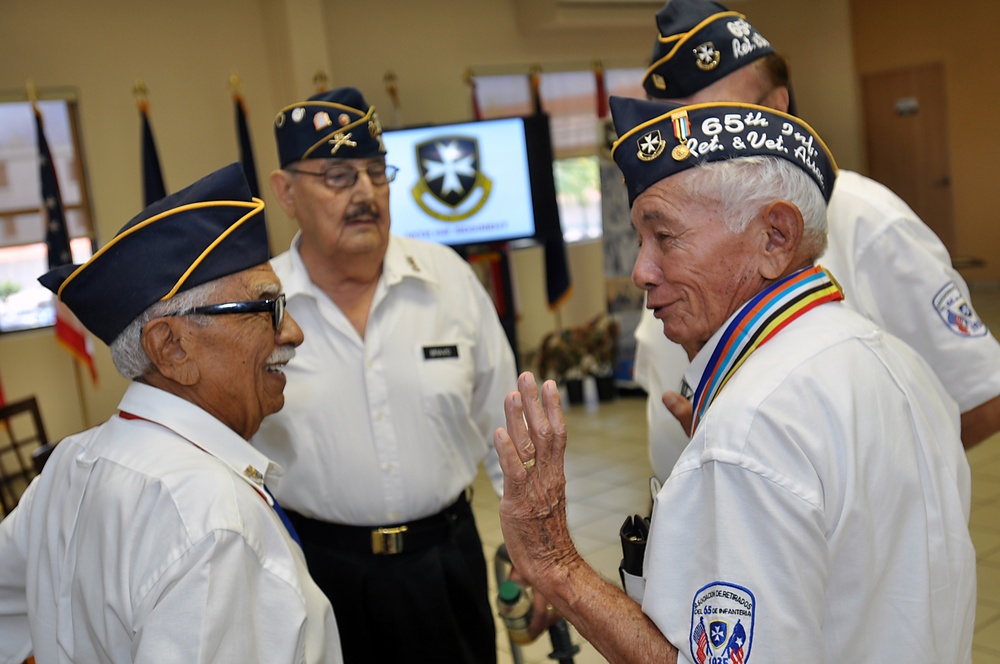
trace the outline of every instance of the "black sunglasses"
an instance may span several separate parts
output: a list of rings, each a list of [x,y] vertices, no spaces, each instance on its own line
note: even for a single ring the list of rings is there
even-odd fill
[[[266,312],[270,313],[274,331],[278,332],[284,319],[286,295],[282,293],[276,299],[267,299],[239,302],[233,302],[202,306],[176,312],[167,316],[239,314],[256,313]]]

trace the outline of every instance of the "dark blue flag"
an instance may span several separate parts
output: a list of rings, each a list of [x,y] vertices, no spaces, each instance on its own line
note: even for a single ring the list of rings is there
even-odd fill
[[[140,101],[139,105],[142,127],[142,157],[144,205],[147,207],[165,197],[166,191],[155,142],[152,132],[148,115],[149,107],[147,101]]]
[[[239,93],[234,93],[234,102],[238,137],[240,148],[240,159],[249,187],[252,196],[260,199],[260,191],[255,162],[246,116],[245,102]]]
[[[72,262],[70,239],[55,168],[51,153],[44,133],[42,115],[33,102],[32,107],[35,115],[38,152],[41,196],[46,219],[46,244],[49,270]],[[88,368],[92,380],[96,385],[97,375],[89,340],[83,327],[69,309],[57,300],[55,305],[56,311],[55,333],[57,342]]]
[[[46,245],[48,253],[48,269],[52,269],[72,262],[72,257],[68,232],[57,178],[49,147],[44,134],[41,112],[33,105],[36,125],[36,138],[38,147],[42,203],[46,214]]]

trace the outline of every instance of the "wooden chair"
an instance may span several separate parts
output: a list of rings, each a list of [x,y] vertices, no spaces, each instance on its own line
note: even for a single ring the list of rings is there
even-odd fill
[[[39,473],[52,447],[49,443],[35,397],[30,397],[19,401],[0,406],[0,507],[3,517],[13,509],[32,478]]]

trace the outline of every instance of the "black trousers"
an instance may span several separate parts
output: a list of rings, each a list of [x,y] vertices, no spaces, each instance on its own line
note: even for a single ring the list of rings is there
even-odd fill
[[[378,555],[341,550],[328,546],[322,535],[322,524],[292,512],[288,515],[298,531],[311,575],[330,600],[335,613],[346,664],[389,662],[439,662],[451,664],[496,664],[495,625],[487,589],[487,567],[480,539],[470,507],[466,503],[451,526],[445,542],[417,550],[391,555]]]

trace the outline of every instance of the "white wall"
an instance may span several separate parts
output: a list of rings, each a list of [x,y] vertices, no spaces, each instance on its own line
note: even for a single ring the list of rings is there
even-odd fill
[[[270,125],[276,110],[311,93],[314,72],[325,69],[331,86],[356,85],[379,107],[389,110],[382,77],[390,69],[396,73],[405,124],[469,120],[471,107],[463,75],[469,66],[478,71],[525,71],[534,62],[545,68],[588,67],[596,59],[610,65],[644,66],[654,34],[653,15],[660,3],[638,3],[627,9],[576,9],[552,0],[389,0],[366,5],[342,0],[6,0],[0,3],[0,91],[19,91],[32,78],[43,96],[47,88],[70,86],[78,89],[84,145],[99,241],[104,242],[141,208],[140,137],[133,85],[141,76],[149,90],[153,126],[169,191],[239,158],[228,81],[234,72],[243,80],[259,173],[266,189],[266,175],[277,166]],[[755,0],[736,4],[764,34],[788,54],[796,74],[809,68],[813,85],[800,76],[796,88],[801,110],[825,137],[842,165],[857,167],[861,153],[845,0]],[[0,338],[0,376],[9,400],[30,394],[38,395],[50,435],[57,438],[109,417],[125,387],[103,346],[96,351],[101,386],[78,388],[69,355],[55,345],[51,330],[11,334]],[[569,326],[604,310],[603,265],[599,242],[570,247],[569,258],[574,283],[573,298],[555,317],[546,307],[540,250],[519,250],[514,261],[522,314],[518,330],[522,347],[530,348],[559,322]],[[296,229],[265,191],[274,247],[285,247]]]

